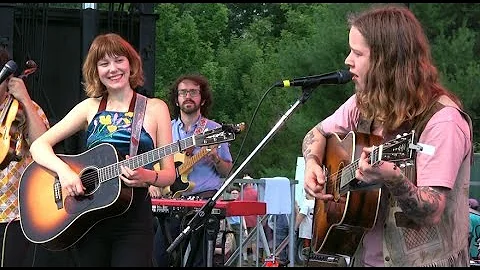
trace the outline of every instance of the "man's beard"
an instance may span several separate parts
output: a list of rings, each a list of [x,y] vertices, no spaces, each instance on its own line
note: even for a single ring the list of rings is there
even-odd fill
[[[185,105],[180,106],[180,109],[183,113],[188,114],[193,114],[197,112],[199,110],[200,106],[195,103],[193,103],[193,106],[187,108]]]

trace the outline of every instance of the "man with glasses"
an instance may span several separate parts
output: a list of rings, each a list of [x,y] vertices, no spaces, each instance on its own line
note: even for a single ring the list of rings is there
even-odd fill
[[[172,111],[173,120],[171,120],[173,140],[177,141],[221,126],[220,124],[207,118],[212,101],[212,95],[208,80],[200,74],[187,74],[179,77],[171,87],[169,100]],[[226,177],[233,165],[228,143],[222,143],[209,148],[208,154],[193,165],[191,172],[187,176],[188,180],[194,183],[194,188],[183,193],[184,197],[208,200],[219,190],[223,183],[221,177]],[[183,247],[181,254],[186,254],[182,266],[206,266],[208,244],[203,227],[196,231],[192,231],[190,235],[179,247]],[[160,265],[169,266],[166,256],[167,243],[165,243],[162,230],[157,230],[155,245],[156,262]],[[165,219],[165,232],[171,234],[173,241],[180,233],[190,219],[172,217],[174,218]],[[194,147],[186,150],[186,156],[193,156],[200,151],[202,147]]]

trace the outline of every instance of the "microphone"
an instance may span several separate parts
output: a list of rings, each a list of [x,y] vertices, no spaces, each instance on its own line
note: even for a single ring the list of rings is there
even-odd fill
[[[280,87],[303,86],[308,86],[329,85],[344,84],[351,81],[353,75],[347,70],[341,70],[324,74],[304,77],[295,78],[291,80],[285,80],[275,83],[274,87]]]
[[[4,82],[7,78],[17,70],[17,65],[14,60],[9,60],[4,66],[0,72],[0,84]]]

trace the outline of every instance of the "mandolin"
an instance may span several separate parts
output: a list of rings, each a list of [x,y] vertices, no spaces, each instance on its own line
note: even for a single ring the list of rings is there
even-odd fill
[[[0,149],[0,169],[3,170],[13,161],[19,161],[23,155],[22,153],[23,145],[22,146],[23,138],[23,132],[26,121],[24,114],[19,103],[12,95],[8,94],[2,110],[0,114],[0,134],[1,138]],[[35,72],[37,68],[36,63],[32,60],[28,60],[26,63],[27,68],[18,78],[24,79],[29,75]],[[10,68],[11,73],[15,72],[17,68],[17,64],[11,59],[6,65]]]

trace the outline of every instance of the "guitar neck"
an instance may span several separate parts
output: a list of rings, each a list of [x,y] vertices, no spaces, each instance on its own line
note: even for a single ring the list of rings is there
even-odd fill
[[[11,105],[13,102],[13,98],[11,94],[9,94],[7,98],[4,102],[5,104],[1,112],[0,116],[0,120],[3,124],[4,120],[5,122],[6,116],[9,110]]]
[[[165,157],[181,151],[190,147],[195,146],[194,136],[175,142],[169,144],[146,152],[129,158],[125,160],[106,166],[98,170],[99,177],[100,183],[119,176],[121,173],[121,167],[124,166],[130,169],[134,170],[157,161]]]
[[[196,154],[183,163],[178,167],[179,174],[182,175],[184,174],[192,168],[194,164],[195,164],[201,159],[208,153],[209,149],[208,147],[202,147],[200,151]]]
[[[398,136],[395,138],[378,146],[374,146],[372,151],[367,155],[369,165],[373,166],[382,161],[388,161],[397,165],[398,167],[403,168],[409,167],[413,165],[412,158],[413,149],[417,149],[413,146],[414,133],[413,129],[410,133],[406,133],[402,136]],[[348,189],[348,185],[355,179],[355,173],[358,168],[359,159],[356,159],[342,169],[340,177],[340,190],[345,191]],[[371,185],[376,187],[379,185]],[[366,187],[370,185],[363,185]]]
[[[341,190],[347,187],[352,181],[356,179],[355,175],[356,171],[359,167],[358,163],[360,159],[356,159],[351,163],[344,167],[341,172],[340,182],[340,186]],[[380,158],[381,160],[381,149],[383,149],[382,145],[378,146],[380,147],[374,147],[373,151],[368,155],[370,162],[369,160],[369,165],[372,165],[376,162],[372,161],[372,158]],[[365,187],[376,187],[379,185],[365,185]]]

